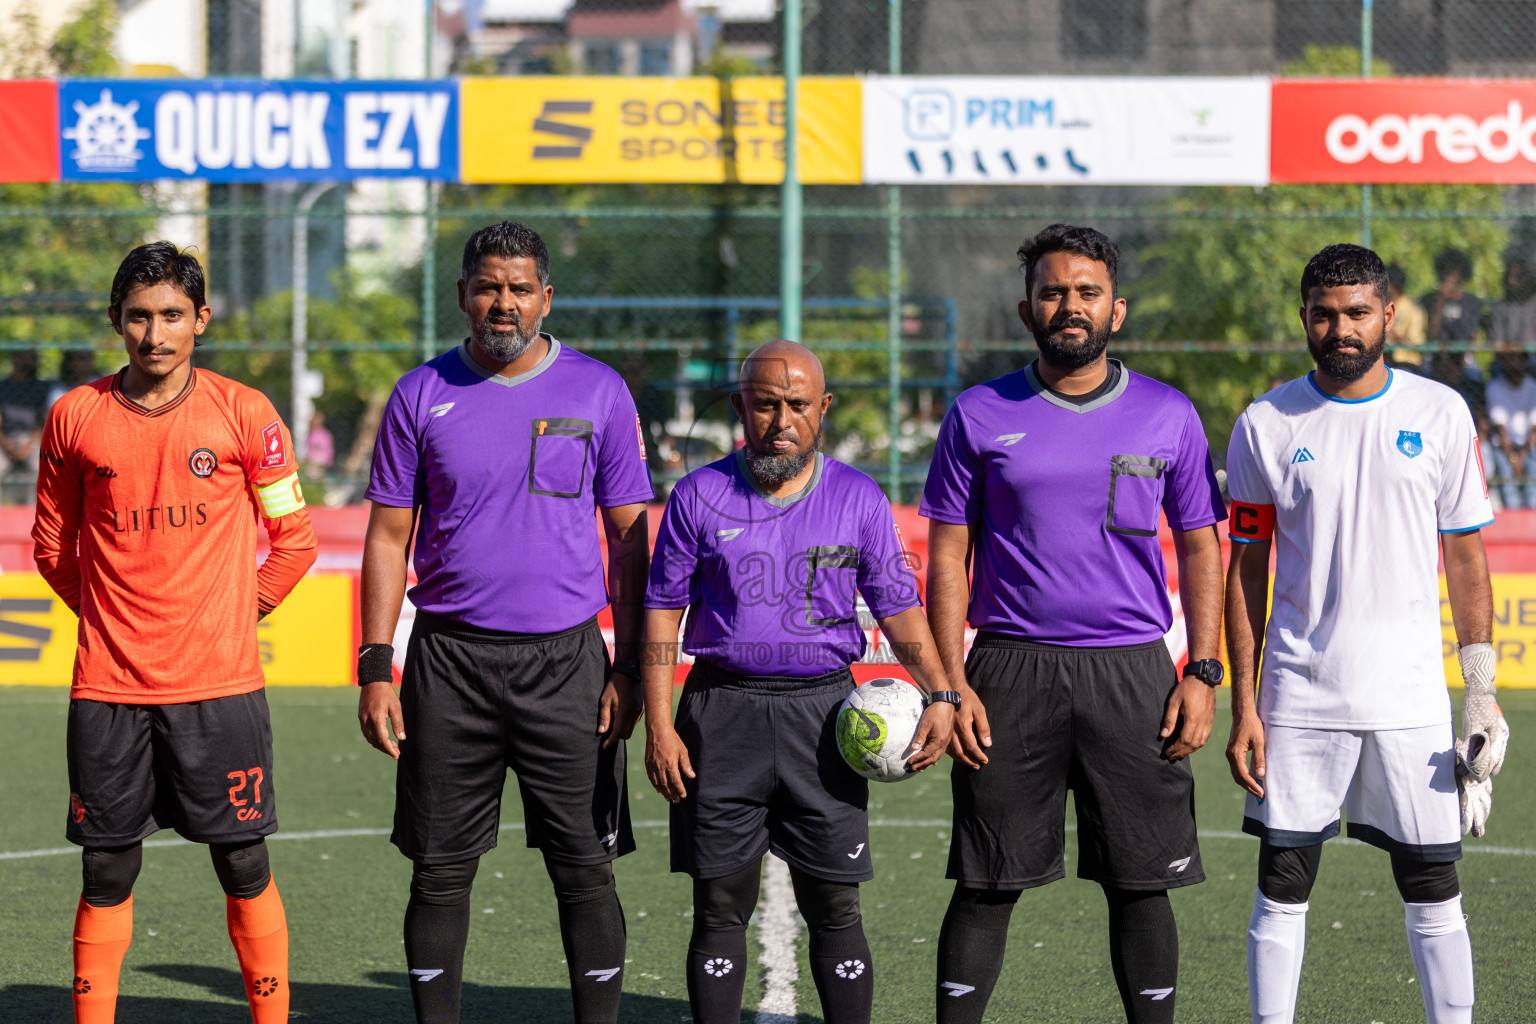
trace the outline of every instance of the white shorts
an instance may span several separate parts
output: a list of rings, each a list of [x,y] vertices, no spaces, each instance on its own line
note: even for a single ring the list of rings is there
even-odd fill
[[[1265,727],[1265,798],[1247,797],[1243,830],[1281,848],[1311,847],[1340,833],[1340,804],[1344,804],[1349,836],[1401,856],[1427,862],[1451,862],[1461,858],[1461,835],[1452,726],[1448,723],[1413,729],[1359,732],[1276,726]]]

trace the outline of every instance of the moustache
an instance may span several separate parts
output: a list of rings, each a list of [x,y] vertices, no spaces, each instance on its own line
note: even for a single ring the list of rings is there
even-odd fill
[[[1065,329],[1074,328],[1092,333],[1094,326],[1092,321],[1076,315],[1058,315],[1048,323],[1048,329],[1054,333]]]
[[[1335,336],[1324,337],[1317,347],[1322,351],[1336,351],[1346,344],[1363,350],[1368,347],[1366,342],[1360,339],[1345,339]]]

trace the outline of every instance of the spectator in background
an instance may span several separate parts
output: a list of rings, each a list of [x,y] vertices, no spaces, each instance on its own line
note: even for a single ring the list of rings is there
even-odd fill
[[[1488,340],[1497,343],[1512,343],[1527,349],[1536,345],[1536,274],[1532,274],[1528,259],[1517,257],[1509,260],[1506,267],[1505,300],[1495,305],[1492,313]]]
[[[311,478],[319,478],[327,475],[334,463],[335,449],[333,436],[325,425],[325,417],[322,411],[315,409],[310,420],[305,461],[306,475]]]
[[[1389,283],[1389,297],[1395,308],[1394,318],[1388,330],[1387,344],[1391,349],[1389,360],[1392,366],[1412,368],[1417,372],[1423,363],[1423,354],[1417,350],[1426,341],[1428,320],[1423,308],[1405,293],[1406,273],[1400,265],[1393,263],[1386,267]]]
[[[44,410],[50,409],[57,401],[74,388],[89,383],[97,377],[94,352],[90,350],[69,350],[64,352],[61,368],[61,379],[50,384]]]
[[[1522,352],[1503,352],[1497,358],[1503,373],[1487,384],[1488,417],[1490,422],[1494,477],[1500,482],[1499,491],[1505,508],[1536,507],[1536,481],[1529,480],[1527,463],[1536,426],[1536,381],[1529,376],[1528,357]]]
[[[1467,403],[1476,422],[1487,422],[1488,404],[1482,381],[1468,374],[1465,359],[1461,353],[1437,352],[1430,355],[1427,367],[1427,375],[1458,392]],[[1480,436],[1486,437],[1485,432],[1480,428]]]
[[[1427,333],[1430,340],[1467,343],[1476,339],[1481,326],[1483,300],[1463,287],[1473,275],[1473,263],[1465,251],[1457,249],[1444,249],[1434,257],[1433,265],[1438,283],[1436,290],[1424,296],[1420,302],[1428,318]]]
[[[35,350],[18,350],[13,353],[11,376],[0,381],[0,457],[0,469],[5,486],[19,481],[28,487],[35,481],[38,465],[38,451],[49,388],[48,383],[37,379],[38,356]],[[19,495],[6,493],[5,497],[11,500],[31,500],[30,494]]]

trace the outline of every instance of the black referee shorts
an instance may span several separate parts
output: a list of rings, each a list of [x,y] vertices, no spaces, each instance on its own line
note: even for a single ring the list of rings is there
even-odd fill
[[[204,843],[240,843],[263,837],[277,831],[270,718],[263,689],[209,700],[172,704],[122,704],[83,699],[70,700],[67,723],[67,759],[71,796],[66,828],[66,839],[81,846],[107,848],[131,845],[164,828],[172,828],[189,841]]]
[[[868,842],[867,783],[844,763],[836,741],[836,712],[855,684],[847,668],[810,678],[736,675],[697,661],[688,674],[674,724],[687,749],[696,778],[684,780],[688,795],[670,809],[671,869],[703,880],[734,874],[759,860],[770,849],[794,867],[822,880],[855,884],[874,878]]]
[[[525,635],[488,631],[418,611],[407,652],[401,694],[405,733],[397,769],[397,797],[392,842],[410,859],[429,866],[476,858],[497,844],[501,798],[507,770],[515,772],[523,801],[527,845],[569,864],[605,863],[634,849],[625,781],[625,743],[603,751],[597,729],[600,698],[611,669],[606,646],[594,618],[560,633]]]
[[[1066,790],[1072,789],[1078,815],[1079,877],[1122,889],[1155,890],[1192,884],[1204,880],[1197,840],[1189,759],[1172,762],[1162,755],[1167,742],[1158,737],[1168,697],[1178,678],[1163,641],[1125,647],[1091,648],[1039,644],[981,632],[966,663],[967,678],[986,710],[993,737],[987,764],[978,771],[957,764],[952,773],[955,824],[947,875],[972,888],[1012,890],[1041,886],[1064,876]]]

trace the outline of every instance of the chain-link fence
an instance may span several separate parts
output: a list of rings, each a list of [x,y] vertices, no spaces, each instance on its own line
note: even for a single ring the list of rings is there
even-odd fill
[[[293,405],[296,285],[309,310],[297,340],[320,384],[309,432],[308,485],[330,503],[358,500],[381,407],[400,372],[464,337],[455,287],[463,241],[474,228],[504,218],[526,221],[549,242],[556,295],[547,330],[619,369],[631,385],[652,443],[658,488],[734,444],[727,401],[733,361],[778,332],[779,189],[753,185],[434,186],[401,180],[335,186],[309,197],[307,185],[0,185],[0,348],[39,351],[36,380],[66,382],[123,364],[105,319],[106,293],[118,259],[137,240],[162,236],[197,245],[207,268],[215,316],[198,363],[263,388],[287,416]],[[1093,224],[1121,243],[1120,286],[1131,312],[1111,354],[1188,392],[1201,411],[1219,466],[1234,416],[1272,381],[1310,366],[1296,321],[1296,285],[1305,259],[1328,242],[1368,240],[1401,274],[1401,292],[1425,311],[1424,345],[1401,339],[1393,357],[1407,369],[1448,378],[1484,410],[1483,383],[1524,371],[1523,360],[1494,359],[1495,348],[1536,349],[1536,190],[1526,186],[1338,185],[1198,188],[926,185],[920,186],[806,186],[804,339],[824,357],[837,399],[827,429],[827,450],[874,473],[899,500],[912,500],[923,478],[939,420],[958,389],[1021,366],[1035,347],[1016,314],[1023,287],[1014,253],[1022,238],[1055,221]],[[893,12],[900,14],[900,69],[907,74],[1359,74],[1363,40],[1373,52],[1372,74],[1536,75],[1536,3],[1498,0],[1377,0],[1365,40],[1359,0],[865,0],[806,3],[805,73],[887,72],[893,65],[887,34]],[[9,501],[25,498],[27,404],[57,388],[32,383],[29,356],[15,356],[16,372],[0,385]],[[1523,475],[1523,462],[1489,450],[1495,475]],[[305,236],[305,266],[294,267],[295,230]]]

